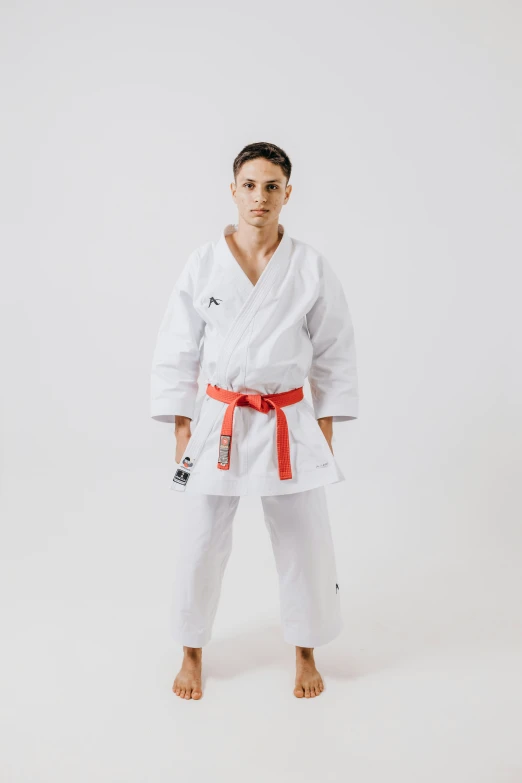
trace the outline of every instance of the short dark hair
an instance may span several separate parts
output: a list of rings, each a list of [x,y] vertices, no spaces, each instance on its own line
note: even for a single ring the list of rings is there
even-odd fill
[[[279,147],[273,144],[265,142],[259,142],[246,145],[236,157],[233,164],[233,169],[234,179],[237,180],[237,175],[242,165],[247,161],[259,158],[264,158],[281,167],[288,183],[291,174],[292,166],[291,162],[287,154]]]

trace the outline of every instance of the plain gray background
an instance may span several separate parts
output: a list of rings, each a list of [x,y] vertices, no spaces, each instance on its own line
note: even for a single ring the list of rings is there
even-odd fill
[[[243,3],[2,2],[0,19],[1,83],[1,460],[1,736],[0,777],[8,783],[219,781],[446,783],[513,783],[522,779],[520,446],[522,433],[520,336],[521,84],[521,3],[512,2]],[[347,481],[327,488],[346,630],[314,655],[327,689],[315,700],[294,698],[294,649],[282,641],[275,566],[258,498],[241,499],[213,639],[203,652],[204,694],[200,702],[179,700],[170,690],[182,657],[167,629],[181,496],[171,491],[175,445],[172,428],[149,419],[149,377],[156,334],[172,287],[189,252],[238,219],[229,191],[233,160],[244,144],[266,140],[282,146],[293,160],[293,193],[279,220],[291,234],[324,252],[343,282],[355,325],[361,396],[359,420],[334,425],[334,449]]]

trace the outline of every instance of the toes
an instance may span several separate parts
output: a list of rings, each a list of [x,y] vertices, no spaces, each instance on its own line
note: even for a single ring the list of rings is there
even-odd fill
[[[299,698],[301,698],[305,695],[304,694],[302,687],[298,686],[294,689],[294,695]]]
[[[309,686],[305,686],[305,698],[310,698],[310,691]]]
[[[192,698],[197,699],[201,698],[202,696],[201,686],[195,683],[193,686],[184,686],[175,684],[172,689],[175,694],[179,697],[188,700]]]

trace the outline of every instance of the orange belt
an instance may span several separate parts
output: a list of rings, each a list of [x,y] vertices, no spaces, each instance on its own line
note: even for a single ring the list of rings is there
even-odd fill
[[[236,405],[252,407],[261,412],[268,413],[270,409],[275,409],[277,426],[276,433],[279,478],[283,480],[292,478],[287,420],[282,407],[298,402],[304,398],[303,387],[299,387],[285,392],[265,395],[239,393],[208,384],[206,391],[207,395],[217,400],[229,403],[224,416],[220,437],[219,458],[217,468],[224,470],[228,470],[230,466],[231,444],[233,428],[233,418]]]

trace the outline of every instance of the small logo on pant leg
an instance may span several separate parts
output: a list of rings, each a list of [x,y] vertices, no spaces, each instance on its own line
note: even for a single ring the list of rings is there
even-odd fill
[[[339,589],[339,586],[336,582],[336,593],[337,593]]]
[[[221,299],[217,299],[213,297],[210,297],[209,299],[209,303],[208,307],[210,307],[212,303],[213,303],[219,306],[222,300]]]

